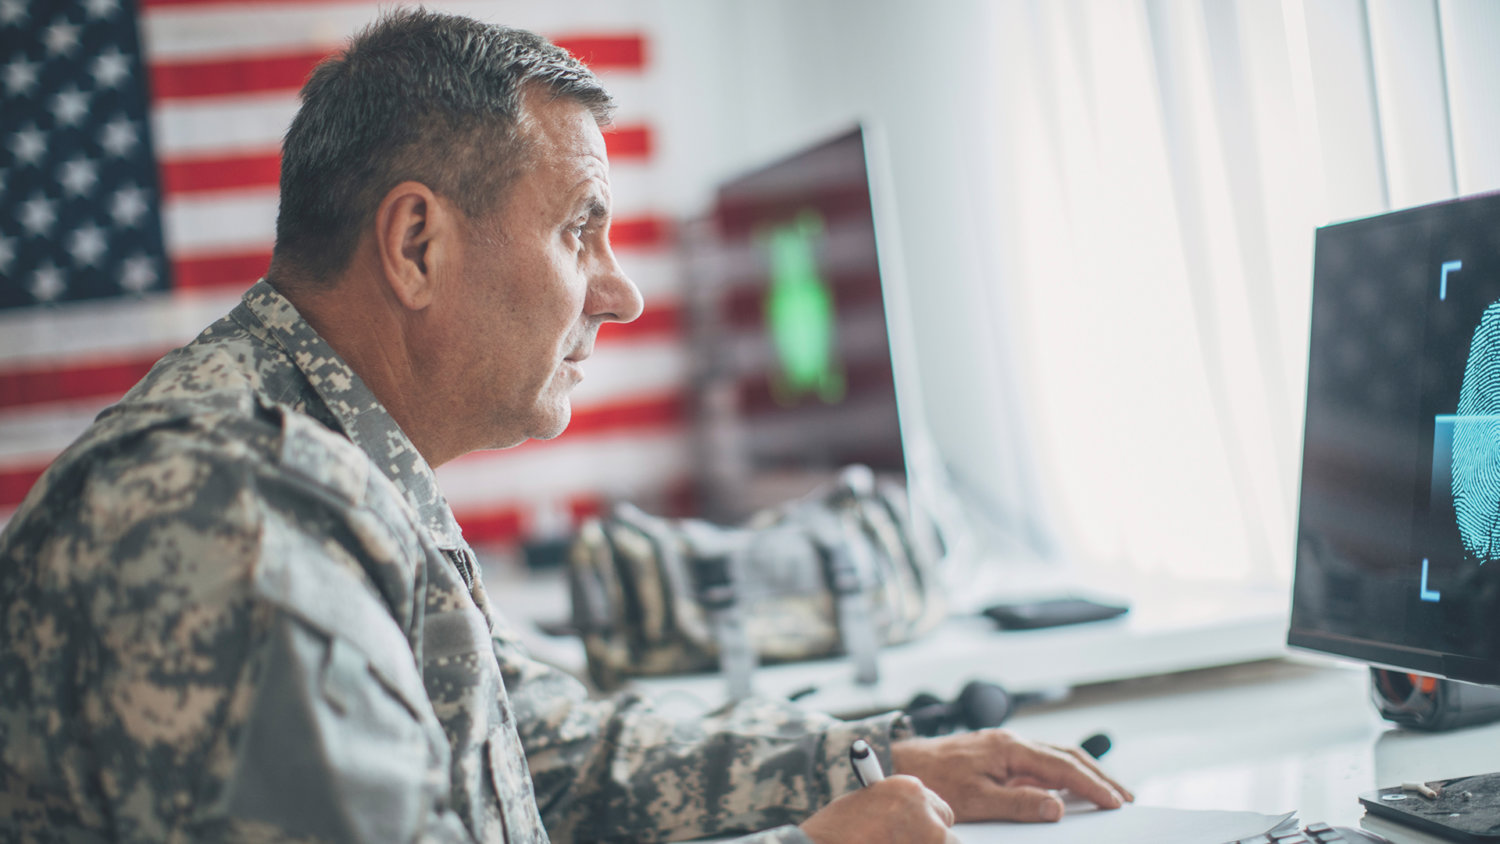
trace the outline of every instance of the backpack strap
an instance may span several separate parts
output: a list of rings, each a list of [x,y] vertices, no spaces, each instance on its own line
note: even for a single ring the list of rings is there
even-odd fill
[[[869,545],[858,524],[857,511],[842,510],[831,514],[832,519],[822,519],[808,531],[822,561],[825,579],[833,599],[840,641],[854,663],[856,683],[873,686],[879,679],[878,654],[880,639],[870,593],[874,574]]]
[[[746,607],[736,586],[736,572],[743,563],[744,544],[735,532],[722,530],[705,522],[686,520],[679,524],[687,555],[697,601],[703,609],[719,652],[719,666],[726,683],[726,698],[732,701],[747,698],[753,693],[752,676],[758,665],[758,654],[752,641],[746,617]]]

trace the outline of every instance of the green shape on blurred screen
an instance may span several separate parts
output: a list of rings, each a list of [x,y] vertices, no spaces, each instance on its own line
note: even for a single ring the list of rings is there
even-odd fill
[[[770,228],[760,239],[769,255],[771,283],[765,299],[765,321],[781,368],[771,379],[772,397],[781,405],[794,405],[810,393],[827,403],[836,403],[844,398],[846,387],[842,366],[836,355],[837,330],[832,287],[822,276],[816,257],[825,231],[823,219],[816,211],[804,210],[791,222]]]

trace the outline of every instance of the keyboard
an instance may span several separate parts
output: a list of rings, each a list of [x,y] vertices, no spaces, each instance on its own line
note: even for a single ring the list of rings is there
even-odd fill
[[[1267,833],[1227,844],[1390,844],[1388,839],[1365,830],[1331,826],[1325,823],[1312,823],[1298,830],[1295,821],[1290,821]]]

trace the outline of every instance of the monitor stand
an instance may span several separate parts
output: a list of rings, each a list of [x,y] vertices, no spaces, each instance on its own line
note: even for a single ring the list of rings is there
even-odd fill
[[[1438,794],[1435,798],[1398,786],[1361,794],[1359,799],[1369,813],[1420,829],[1450,840],[1473,842],[1500,841],[1500,773],[1488,773],[1429,782],[1424,784]]]

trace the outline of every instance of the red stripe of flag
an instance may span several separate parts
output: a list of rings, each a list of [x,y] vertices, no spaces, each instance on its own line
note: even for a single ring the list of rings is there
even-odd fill
[[[650,127],[639,125],[611,127],[603,133],[608,157],[617,160],[640,160],[650,158],[654,145],[654,138]]]
[[[519,507],[513,504],[500,505],[502,506],[464,508],[457,510],[454,514],[462,529],[466,540],[470,543],[500,543],[509,544],[518,541],[522,534],[522,517]]]
[[[119,396],[141,379],[165,350],[106,361],[75,361],[22,368],[0,372],[0,408],[10,408],[77,399]]]
[[[599,496],[589,495],[587,496],[576,496],[570,499],[567,504],[572,521],[576,525],[589,518],[598,516],[604,511],[604,502]]]
[[[150,65],[150,88],[153,98],[158,102],[171,100],[283,91],[299,91],[310,72],[330,51],[318,50],[212,60],[156,60]]]
[[[629,340],[668,337],[676,338],[682,336],[683,316],[681,308],[675,301],[656,306],[649,302],[641,316],[631,323],[607,323],[601,326],[598,336],[599,342],[606,343],[622,340]]]
[[[168,159],[162,163],[160,170],[164,193],[169,196],[214,191],[255,188],[275,188],[279,185],[280,154],[276,151],[221,156]],[[608,155],[617,161],[649,159],[654,138],[648,126],[633,125],[613,128],[604,134]]]
[[[615,218],[611,224],[609,235],[611,245],[617,249],[657,247],[666,246],[671,243],[673,231],[670,221],[664,217],[654,216],[640,216],[627,218]]]
[[[578,35],[553,38],[553,43],[569,52],[593,70],[640,70],[646,65],[645,40],[641,35]]]
[[[525,538],[528,532],[529,515],[520,504],[510,503],[490,506],[478,505],[456,508],[455,517],[462,527],[465,539],[471,543],[513,544]],[[570,497],[564,502],[573,524],[577,525],[587,518],[600,514],[604,508],[604,501],[599,495],[585,494]]]
[[[277,188],[279,184],[280,154],[269,152],[209,157],[170,159],[162,161],[160,172],[163,191],[167,196],[216,191],[252,188]]]
[[[257,250],[229,253],[215,253],[198,256],[179,256],[173,260],[173,288],[178,291],[222,290],[229,288],[245,288],[264,275],[270,265],[271,253],[270,247]]]
[[[550,440],[528,440],[504,452],[539,449],[548,449],[564,446],[578,437],[604,435],[626,432],[656,432],[677,430],[686,423],[686,395],[678,391],[600,404],[574,409],[568,426],[561,438]],[[503,452],[484,452],[491,459]],[[475,454],[472,459],[483,459]]]
[[[150,66],[150,88],[155,101],[165,101],[244,94],[298,91],[319,62],[334,52],[331,48],[256,55],[242,55],[221,59],[157,59]],[[637,35],[619,36],[579,36],[558,38],[553,42],[568,50],[596,71],[642,70],[645,63],[644,37]]]
[[[0,508],[10,509],[19,505],[44,471],[48,464],[17,467],[10,469],[0,469]]]
[[[582,436],[628,431],[651,430],[676,427],[682,424],[685,418],[684,397],[677,393],[606,404],[575,410],[565,435]]]

